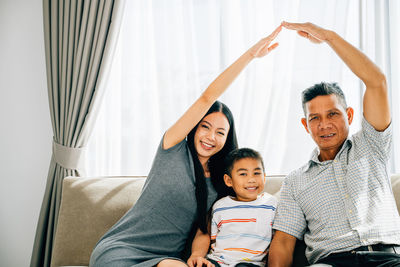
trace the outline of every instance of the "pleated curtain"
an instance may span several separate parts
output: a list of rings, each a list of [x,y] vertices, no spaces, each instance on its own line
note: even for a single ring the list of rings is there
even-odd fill
[[[121,0],[97,0],[93,1],[75,0],[43,0],[43,8],[45,47],[48,93],[53,135],[52,156],[49,169],[45,191],[38,222],[31,260],[31,267],[50,266],[53,241],[55,234],[60,203],[63,179],[67,176],[84,176],[84,151],[102,101],[105,80],[110,67],[113,53],[119,30],[125,2]]]

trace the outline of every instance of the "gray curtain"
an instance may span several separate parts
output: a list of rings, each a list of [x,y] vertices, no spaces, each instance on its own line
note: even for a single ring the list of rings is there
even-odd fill
[[[31,267],[50,266],[52,246],[56,228],[60,202],[63,178],[70,175],[77,176],[84,176],[84,169],[83,154],[100,106],[104,90],[104,84],[109,68],[119,29],[124,6],[124,0],[98,0],[94,1],[74,0],[43,0],[43,11],[48,94],[53,133],[53,150],[48,174],[46,187],[36,232],[31,261]]]

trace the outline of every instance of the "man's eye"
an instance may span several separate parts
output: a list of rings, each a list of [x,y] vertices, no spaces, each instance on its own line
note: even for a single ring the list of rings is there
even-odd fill
[[[246,176],[248,174],[244,173],[240,173],[239,176]]]
[[[253,174],[257,176],[261,175],[261,172],[256,172]]]

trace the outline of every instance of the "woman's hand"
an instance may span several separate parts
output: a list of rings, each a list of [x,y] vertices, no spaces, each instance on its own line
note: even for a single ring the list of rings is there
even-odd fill
[[[292,30],[296,30],[300,36],[301,36],[310,40],[311,42],[316,43],[321,43],[327,41],[328,41],[328,33],[329,31],[314,24],[308,22],[306,23],[291,23],[283,21],[281,25],[286,28]]]
[[[218,98],[229,86],[248,64],[256,57],[263,57],[278,46],[278,42],[270,45],[282,29],[282,24],[275,31],[267,37],[262,39],[242,55],[224,71],[213,81],[191,107],[184,113],[180,119],[166,131],[163,141],[163,148],[166,149],[170,148],[182,141],[189,133],[201,120],[212,105]]]
[[[215,265],[213,264],[205,258],[201,256],[197,256],[192,254],[187,261],[188,266],[191,267],[202,267],[204,265],[208,267],[215,267]]]
[[[252,47],[249,49],[249,53],[254,57],[262,57],[266,55],[278,46],[278,43],[273,43],[275,44],[270,45],[271,43],[277,36],[281,30],[282,29],[282,25],[281,25],[275,29],[270,35],[262,39]]]

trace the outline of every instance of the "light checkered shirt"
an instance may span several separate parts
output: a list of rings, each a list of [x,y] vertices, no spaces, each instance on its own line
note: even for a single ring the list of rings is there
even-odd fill
[[[319,150],[315,149],[309,162],[301,168],[291,173],[286,177],[282,187],[281,196],[274,223],[273,228],[287,233],[301,240],[304,239],[307,246],[306,255],[310,263],[314,263],[319,259],[325,257],[330,253],[348,251],[357,247],[379,243],[392,244],[400,244],[400,218],[396,206],[386,165],[390,153],[392,137],[392,128],[391,124],[384,132],[378,132],[363,118],[361,130],[346,140],[334,160],[321,162],[318,160]]]

